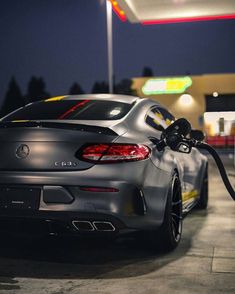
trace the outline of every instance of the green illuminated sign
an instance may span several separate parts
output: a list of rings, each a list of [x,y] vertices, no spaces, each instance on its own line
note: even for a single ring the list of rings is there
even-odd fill
[[[155,78],[147,80],[142,88],[142,92],[146,95],[167,94],[172,94],[183,93],[188,87],[192,85],[192,79],[189,77],[177,77],[175,78]]]

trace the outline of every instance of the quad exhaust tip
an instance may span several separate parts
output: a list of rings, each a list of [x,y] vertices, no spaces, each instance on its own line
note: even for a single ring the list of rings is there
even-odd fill
[[[87,221],[72,221],[73,226],[79,231],[94,231],[95,229],[92,224],[91,222]]]
[[[113,226],[111,222],[99,221],[95,221],[94,220],[93,225],[97,231],[115,231],[115,227]]]
[[[72,221],[73,226],[79,231],[99,231],[108,232],[115,231],[115,228],[111,222],[103,221],[92,221],[94,222],[86,221],[81,221],[76,220]]]

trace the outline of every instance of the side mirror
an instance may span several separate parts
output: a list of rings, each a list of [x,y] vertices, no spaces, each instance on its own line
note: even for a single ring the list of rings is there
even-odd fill
[[[204,133],[200,130],[191,130],[190,134],[190,138],[194,139],[201,142],[202,141],[206,138],[205,137]]]

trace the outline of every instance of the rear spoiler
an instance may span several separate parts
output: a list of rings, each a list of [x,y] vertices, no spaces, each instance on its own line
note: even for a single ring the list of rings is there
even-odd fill
[[[80,124],[72,123],[61,122],[57,122],[29,121],[19,121],[17,122],[0,122],[0,128],[23,128],[27,127],[32,128],[54,128],[61,129],[74,130],[86,132],[92,132],[96,133],[109,135],[113,136],[117,136],[118,134],[112,130],[106,127],[95,126],[91,125]]]

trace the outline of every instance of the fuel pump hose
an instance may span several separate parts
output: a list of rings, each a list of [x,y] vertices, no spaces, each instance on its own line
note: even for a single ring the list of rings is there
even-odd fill
[[[226,188],[233,200],[235,201],[235,191],[233,187],[230,182],[223,164],[218,154],[214,148],[207,144],[206,143],[197,141],[196,145],[195,147],[199,149],[204,149],[208,151],[212,156],[214,159],[216,163],[223,181]]]

